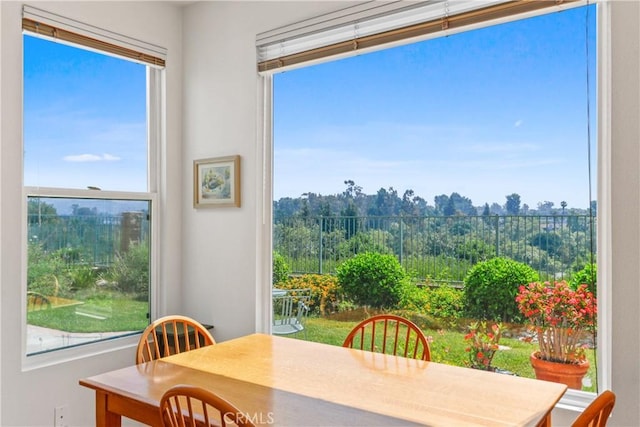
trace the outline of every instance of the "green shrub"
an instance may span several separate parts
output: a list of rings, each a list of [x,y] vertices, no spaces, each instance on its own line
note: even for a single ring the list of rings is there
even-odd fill
[[[464,295],[462,291],[449,285],[442,285],[428,290],[427,291],[427,298],[428,304],[426,313],[434,317],[446,319],[456,319],[461,318],[464,310]]]
[[[498,257],[477,264],[469,271],[464,281],[465,285],[465,310],[468,316],[474,318],[482,320],[491,320],[507,322],[516,322],[521,321],[522,317],[517,307],[515,299],[519,286],[528,283],[539,280],[538,273],[527,265],[507,258]]]
[[[338,293],[338,281],[335,276],[314,274],[307,274],[302,276],[292,278],[285,282],[280,282],[278,287],[284,289],[310,289],[311,293],[310,307],[311,311],[320,315],[325,315],[333,312],[337,310],[338,302],[337,291]]]
[[[573,274],[569,284],[572,289],[577,289],[578,285],[583,284],[587,284],[590,291],[596,296],[597,272],[597,264],[588,264],[579,271]]]
[[[342,299],[338,301],[337,307],[337,311],[340,312],[348,312],[356,310],[358,308],[354,303],[350,301],[345,299]]]
[[[378,308],[394,308],[401,300],[404,284],[407,279],[407,275],[396,258],[392,255],[367,252],[355,256],[345,261],[337,267],[337,277],[342,290],[347,298],[360,305]]]
[[[68,270],[67,266],[67,262],[63,259],[61,251],[48,252],[44,250],[42,245],[37,243],[29,243],[28,250],[27,289],[48,296],[63,296],[68,289],[69,286],[66,279]]]
[[[144,300],[148,299],[149,291],[149,250],[148,245],[144,242],[132,244],[124,254],[118,254],[115,261],[107,273],[110,278],[117,286],[120,291],[137,295],[135,299]]]
[[[413,284],[408,284],[403,287],[403,293],[398,308],[410,312],[414,312],[434,318],[445,320],[457,319],[461,318],[464,310],[464,300],[462,291],[449,285],[444,285],[431,288],[429,287],[419,287]]]
[[[428,289],[409,283],[402,288],[402,293],[398,308],[402,310],[410,311],[411,312],[426,313],[429,305],[428,293]]]
[[[288,280],[291,270],[284,257],[278,252],[274,250],[273,255],[273,271],[272,284],[275,285]]]
[[[97,270],[90,266],[84,265],[79,265],[69,269],[69,274],[71,285],[74,289],[85,289],[93,287],[95,285],[97,277]]]

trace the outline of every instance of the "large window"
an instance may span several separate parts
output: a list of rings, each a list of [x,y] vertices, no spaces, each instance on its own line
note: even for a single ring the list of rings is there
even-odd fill
[[[595,292],[596,228],[595,154],[596,6],[590,5],[532,17],[511,17],[498,24],[373,52],[288,70],[273,76],[273,220],[274,275],[288,270],[293,279],[275,279],[278,287],[310,288],[325,294],[308,321],[308,337],[340,345],[348,328],[342,325],[355,308],[353,300],[332,299],[333,279],[341,264],[359,254],[370,251],[394,255],[425,298],[408,297],[385,310],[411,311],[432,338],[432,360],[468,366],[474,363],[466,337],[470,314],[489,321],[501,318],[510,323],[523,322],[512,296],[494,302],[466,294],[473,268],[491,260],[483,274],[489,275],[504,267],[504,258],[528,272],[522,280],[565,281],[572,287],[584,282]],[[493,365],[521,376],[535,376],[528,357],[536,349],[535,338],[520,327],[505,328],[501,350],[494,355]],[[588,329],[580,344],[592,366],[577,388],[586,391],[598,391],[596,333]],[[297,52],[263,64],[262,71],[295,63],[306,54]],[[322,57],[323,49],[315,45],[308,58]],[[360,41],[346,41],[345,48],[357,49]],[[483,290],[497,300],[501,292]],[[296,43],[283,40],[281,50]],[[335,327],[336,335],[322,332]],[[362,34],[363,45],[371,40]]]
[[[154,279],[152,264],[153,214],[156,204],[155,166],[157,107],[154,103],[159,69],[149,64],[144,55],[128,55],[131,51],[62,29],[24,19],[24,173],[26,220],[26,355],[33,355],[139,332],[149,323]],[[73,30],[75,21],[56,18],[55,22],[61,21]],[[28,10],[33,14],[48,16],[40,10]]]

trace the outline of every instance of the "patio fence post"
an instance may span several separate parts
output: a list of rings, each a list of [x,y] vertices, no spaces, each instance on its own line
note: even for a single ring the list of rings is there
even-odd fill
[[[400,236],[399,259],[400,263],[402,266],[403,264],[403,236],[403,214],[401,214],[399,218],[400,222],[399,230]]]
[[[500,235],[499,228],[499,215],[497,215],[495,216],[496,222],[496,256],[500,257],[500,238],[499,233]]]
[[[323,274],[323,234],[325,219],[323,216],[320,216],[319,238],[319,274]]]

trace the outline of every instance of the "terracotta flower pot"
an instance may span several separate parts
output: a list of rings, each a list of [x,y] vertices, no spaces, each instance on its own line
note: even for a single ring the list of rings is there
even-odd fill
[[[589,368],[589,362],[586,360],[578,364],[568,364],[548,361],[536,358],[537,352],[533,352],[530,357],[530,361],[535,373],[537,379],[561,383],[566,384],[569,388],[582,390],[582,380]]]

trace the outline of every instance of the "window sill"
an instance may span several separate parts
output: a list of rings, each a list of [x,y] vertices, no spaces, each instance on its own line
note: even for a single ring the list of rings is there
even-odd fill
[[[65,348],[28,356],[23,356],[22,367],[22,371],[25,372],[39,369],[74,361],[92,357],[99,355],[136,347],[139,341],[140,333],[133,334],[97,342],[85,344],[74,347]],[[131,356],[132,364],[134,360],[133,352]]]
[[[560,401],[556,405],[556,409],[561,409],[574,412],[581,412],[593,401],[595,397],[595,393],[576,390],[567,390],[567,391]]]

